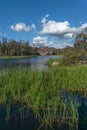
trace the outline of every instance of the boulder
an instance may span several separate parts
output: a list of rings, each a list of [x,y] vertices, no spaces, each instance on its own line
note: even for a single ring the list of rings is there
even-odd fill
[[[52,66],[59,66],[59,62],[54,62],[53,61]]]

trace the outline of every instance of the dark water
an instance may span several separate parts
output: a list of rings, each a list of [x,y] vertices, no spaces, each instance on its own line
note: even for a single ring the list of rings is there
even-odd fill
[[[75,96],[74,96],[70,94],[66,93],[62,95],[61,96],[61,101],[64,100],[64,96],[66,98],[65,101],[67,105],[73,105],[74,108],[75,106],[78,113],[78,117],[77,120],[79,121],[75,122],[71,123],[73,124],[68,123],[71,122],[65,116],[66,120],[64,122],[60,116],[59,111],[56,114],[56,119],[50,126],[50,124],[48,121],[46,125],[45,120],[46,122],[45,118],[42,122],[43,117],[42,119],[44,111],[43,110],[39,111],[40,116],[35,116],[37,115],[34,110],[29,109],[25,103],[15,104],[10,104],[10,102],[9,102],[6,104],[0,106],[0,130],[87,130],[87,99],[84,98],[80,95],[79,94]],[[54,114],[52,114],[52,111],[50,112],[49,111],[47,115],[46,113],[46,119],[48,118],[49,114],[51,114],[50,118],[54,119],[53,118]],[[70,109],[68,112],[69,114],[72,115],[72,112],[71,114],[70,113]],[[63,114],[63,111],[62,112]]]
[[[56,58],[60,56],[36,56],[34,57],[29,58],[25,58],[11,59],[0,59],[0,69],[7,68],[9,67],[10,68],[14,67],[12,68],[16,67],[25,66],[32,68],[34,67],[35,69],[35,67],[40,69],[47,68],[47,66],[45,64],[46,61],[51,58]]]
[[[35,113],[31,110],[26,109],[20,110],[22,106],[15,104],[17,105],[11,105],[10,107],[8,106],[4,106],[0,107],[0,130],[72,130],[68,128],[70,128],[70,126],[64,123],[61,124],[62,121],[60,120],[56,121],[58,120],[55,121],[53,125],[51,125],[47,124],[47,125],[43,122],[41,122],[37,117],[36,119]],[[77,130],[76,127],[73,127],[73,130]]]
[[[7,104],[6,106],[4,105],[0,107],[0,130],[36,130],[39,126],[38,120],[37,120],[33,111],[31,110],[26,109],[26,108],[22,110],[20,109],[25,106],[18,104],[13,104],[11,105]]]

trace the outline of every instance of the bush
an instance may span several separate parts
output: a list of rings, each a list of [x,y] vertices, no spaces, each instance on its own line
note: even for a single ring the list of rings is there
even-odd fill
[[[79,63],[80,60],[85,59],[85,51],[81,50],[83,49],[78,49],[72,48],[72,51],[71,49],[65,52],[64,53],[62,59],[62,64],[66,65],[70,65]]]

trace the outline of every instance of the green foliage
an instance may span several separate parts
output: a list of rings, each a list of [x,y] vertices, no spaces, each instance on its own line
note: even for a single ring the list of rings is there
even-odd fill
[[[20,40],[21,41],[16,41],[13,39],[7,40],[7,38],[2,38],[2,41],[0,41],[0,56],[17,56],[26,55],[30,55],[37,53],[37,51],[36,49],[34,53],[32,51],[32,47],[30,47],[28,40],[27,42]]]
[[[32,46],[34,47],[30,46],[29,41],[23,41],[21,40],[17,41],[13,39],[7,40],[7,38],[2,38],[2,41],[0,41],[0,56],[18,56],[33,55],[40,55],[41,53],[39,52],[43,52],[41,51],[46,52],[48,52],[46,53],[50,55],[55,54],[53,55],[58,54],[62,52],[60,49],[45,47],[38,47]]]
[[[74,48],[80,49],[84,49],[82,50],[87,51],[87,31],[84,32],[82,32],[76,35],[74,46]],[[87,28],[85,29],[87,30]]]
[[[87,33],[86,29],[87,31],[87,27],[85,30],[84,28],[84,31],[76,35],[74,46],[75,47],[69,47],[64,49],[64,51],[62,59],[62,64],[67,65],[78,64],[81,60],[85,61],[83,60],[87,60],[86,58],[87,54],[87,35],[86,31]]]
[[[65,65],[71,65],[79,63],[80,60],[85,59],[85,57],[86,55],[84,50],[80,49],[71,48],[73,49],[71,51],[71,49],[65,52],[64,53],[62,59],[62,64]]]
[[[78,92],[83,91],[83,93],[87,94],[86,92],[87,88],[87,67],[85,66],[81,66],[81,65],[79,66],[71,66],[73,67],[60,66],[57,68],[52,68],[52,70],[51,72],[45,71],[33,70],[29,70],[26,68],[15,69],[7,70],[0,71],[0,102],[5,102],[8,96],[11,101],[21,101],[26,102],[30,105],[28,106],[36,107],[34,106],[43,108],[44,107],[46,108],[48,105],[49,101],[51,101],[57,98],[58,94],[65,91],[69,91],[69,90],[74,92],[74,90]],[[49,104],[52,106],[53,108],[53,104]],[[60,100],[59,98],[58,100]],[[53,101],[52,103],[54,103]]]
[[[60,55],[59,58],[51,58],[47,61],[46,62],[45,64],[51,67],[52,63],[55,62],[59,62],[57,63],[61,64],[61,59],[62,55]]]
[[[32,55],[24,55],[20,56],[0,56],[0,59],[12,59],[25,58],[29,58],[34,56]]]

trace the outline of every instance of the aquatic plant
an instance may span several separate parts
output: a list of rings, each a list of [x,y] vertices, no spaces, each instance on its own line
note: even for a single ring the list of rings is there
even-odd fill
[[[76,99],[78,94],[86,98],[87,96],[87,66],[83,65],[79,65],[77,66],[68,67],[66,66],[52,67],[50,71],[44,70],[33,69],[25,68],[27,67],[21,68],[9,69],[0,71],[0,104],[7,104],[8,102],[13,103],[25,103],[27,107],[27,108],[32,109],[41,122],[44,122],[47,126],[47,124],[51,124],[57,120],[58,122],[60,119],[64,122],[63,123],[67,121],[72,126],[78,124],[78,109],[77,111],[78,106],[78,102]]]

